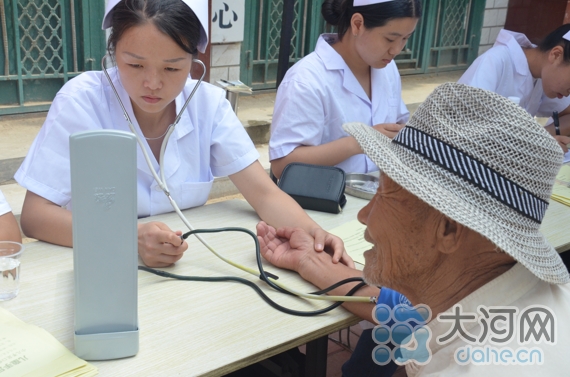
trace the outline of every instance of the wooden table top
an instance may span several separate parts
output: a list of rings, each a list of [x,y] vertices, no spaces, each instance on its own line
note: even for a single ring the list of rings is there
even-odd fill
[[[169,280],[139,270],[138,276],[139,304],[140,350],[136,356],[118,360],[93,362],[103,376],[154,375],[217,376],[225,374],[359,322],[358,318],[341,308],[317,317],[296,317],[279,312],[266,304],[249,287],[234,283],[212,283]],[[71,249],[40,242],[27,243],[22,259],[21,289],[17,298],[0,304],[25,322],[44,328],[69,349],[73,351],[73,254]],[[323,307],[326,303],[305,301],[272,291],[254,277],[221,261],[210,252],[195,237],[189,237],[189,249],[176,265],[165,270],[182,275],[215,276],[231,275],[243,277],[256,282],[273,298],[283,305],[300,310],[309,310]],[[183,211],[195,228],[214,228],[239,225],[254,231],[259,218],[246,201],[230,200]],[[240,233],[219,233],[202,235],[217,251],[236,262],[255,268],[254,244],[250,237]],[[547,238],[559,252],[570,249],[570,234],[564,225],[570,217],[570,208],[552,200],[541,229]],[[355,219],[357,213],[368,201],[348,196],[348,202],[342,213],[337,215],[307,211],[324,229],[331,229]],[[293,288],[309,292],[316,288],[301,279],[297,274],[267,266],[267,270],[277,274]],[[185,230],[183,223],[173,212],[140,220],[165,222],[173,229]]]

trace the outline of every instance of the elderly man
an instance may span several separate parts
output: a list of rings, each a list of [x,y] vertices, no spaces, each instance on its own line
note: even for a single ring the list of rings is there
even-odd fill
[[[417,347],[424,346],[429,359],[413,360],[412,345],[402,344],[400,362],[405,364],[408,376],[496,375],[503,373],[520,376],[555,375],[565,374],[570,345],[570,277],[558,254],[547,242],[538,230],[546,210],[553,183],[562,161],[562,151],[555,140],[521,108],[503,97],[487,91],[449,82],[437,88],[418,109],[404,129],[392,140],[370,128],[357,124],[345,124],[346,131],[357,139],[362,149],[382,170],[378,191],[369,204],[360,211],[357,219],[367,226],[364,237],[374,246],[364,254],[366,263],[363,272],[333,262],[328,254],[312,252],[313,240],[300,229],[285,228],[276,230],[262,223],[257,227],[264,257],[276,266],[295,270],[305,279],[320,287],[326,287],[346,277],[362,275],[369,285],[356,294],[375,296],[379,287],[388,287],[402,293],[415,305],[424,304],[431,310],[430,322],[415,337]],[[372,320],[374,307],[370,304],[346,303],[344,307],[365,319]],[[346,285],[329,293],[337,295],[345,294],[352,286]]]

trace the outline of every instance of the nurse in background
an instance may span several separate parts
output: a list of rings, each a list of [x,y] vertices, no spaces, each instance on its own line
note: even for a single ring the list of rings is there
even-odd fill
[[[325,0],[322,6],[322,15],[329,24],[337,27],[337,34],[324,34],[320,36],[314,52],[306,56],[289,69],[278,89],[271,128],[269,151],[272,172],[279,178],[286,165],[292,162],[301,162],[321,165],[338,166],[348,173],[364,173],[378,170],[375,164],[364,155],[357,142],[342,129],[342,124],[349,122],[360,122],[371,126],[390,137],[395,136],[409,117],[409,113],[401,97],[401,81],[394,59],[401,51],[414,30],[421,15],[421,5],[419,0]]]
[[[570,24],[566,24],[559,27],[548,35],[538,46],[532,44],[527,37],[523,34],[505,30],[501,30],[493,47],[477,58],[457,82],[492,91],[506,97],[516,97],[520,100],[519,104],[533,116],[546,117],[552,116],[554,111],[558,111],[560,119],[560,136],[556,136],[552,120],[548,121],[546,128],[557,140],[565,152],[570,141],[570,96]]]
[[[16,220],[12,212],[10,207],[5,198],[1,190],[0,193],[0,241],[12,241],[21,243],[22,241],[20,230]]]
[[[117,67],[109,69],[110,76],[153,162],[153,169],[158,170],[159,151],[168,128],[197,83],[189,77],[193,56],[198,50],[204,52],[208,39],[208,0],[110,0],[102,26],[112,28],[107,48]],[[335,252],[335,263],[343,256],[343,261],[353,267],[352,260],[345,254],[342,240],[322,230],[293,199],[281,191],[271,180],[258,161],[258,152],[226,99],[223,90],[207,83],[202,83],[191,100],[169,140],[164,157],[165,178],[171,194],[181,209],[203,205],[207,199],[215,176],[228,176],[263,220],[278,226],[299,226],[318,236],[314,249]],[[65,246],[72,246],[72,205],[70,175],[69,135],[88,130],[113,129],[130,132],[119,103],[103,71],[90,71],[73,78],[56,95],[44,124],[15,178],[27,191],[21,217],[23,232],[30,237]],[[188,246],[180,237],[180,233],[159,222],[151,222],[138,225],[138,252],[145,264],[154,267],[168,266],[180,259]],[[138,216],[144,217],[172,211],[169,201],[155,181],[140,151],[138,151],[137,172]]]

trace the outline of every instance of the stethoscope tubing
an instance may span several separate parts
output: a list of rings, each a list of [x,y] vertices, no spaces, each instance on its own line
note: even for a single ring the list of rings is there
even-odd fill
[[[123,112],[123,115],[132,133],[134,134],[153,177],[157,183],[169,200],[173,208],[184,224],[192,231],[196,230],[181,211],[175,200],[172,198],[167,185],[163,165],[165,151],[169,139],[176,126],[180,120],[183,113],[205,77],[206,71],[205,63],[197,59],[192,60],[201,65],[203,69],[202,74],[193,89],[174,121],[168,128],[161,145],[158,164],[159,162],[160,178],[154,168],[142,139],[136,130],[128,113],[107,71],[106,62],[108,55],[105,55],[102,60],[102,65],[103,71]],[[268,278],[271,282],[291,294],[309,299],[336,301],[374,302],[373,297],[351,296],[325,296],[303,293],[290,288],[270,277]],[[209,250],[220,259],[233,266],[255,276],[259,276],[259,272],[251,268],[239,264],[224,257],[213,249],[199,234],[192,234]]]

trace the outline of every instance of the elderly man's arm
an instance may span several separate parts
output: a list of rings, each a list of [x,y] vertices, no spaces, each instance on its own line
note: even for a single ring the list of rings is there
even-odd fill
[[[257,226],[257,232],[262,256],[275,266],[292,270],[297,272],[305,279],[321,289],[328,287],[342,280],[352,277],[362,277],[362,272],[340,263],[333,263],[330,255],[326,253],[318,253],[314,251],[314,240],[307,232],[300,228],[285,227],[277,230],[261,221]],[[363,319],[373,322],[372,315],[374,303],[343,303],[345,308]],[[370,286],[366,286],[355,292],[356,296],[379,296],[379,288]],[[348,283],[329,292],[330,295],[343,296],[359,283]]]

